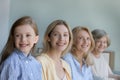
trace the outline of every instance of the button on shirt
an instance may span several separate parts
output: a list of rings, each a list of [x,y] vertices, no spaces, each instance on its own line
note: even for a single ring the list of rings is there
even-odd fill
[[[0,66],[0,80],[42,80],[41,76],[42,78],[41,64],[30,54],[27,56],[23,53],[21,51],[15,50]]]
[[[82,66],[82,69],[80,69],[80,64],[71,53],[66,54],[63,58],[70,66],[71,68],[72,80],[93,80],[93,76],[92,72],[91,67],[90,67],[85,64]]]

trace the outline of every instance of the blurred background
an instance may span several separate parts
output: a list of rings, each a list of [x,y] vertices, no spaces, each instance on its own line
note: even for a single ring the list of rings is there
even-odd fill
[[[47,26],[54,20],[58,19],[62,19],[68,22],[71,27],[71,29],[76,26],[80,25],[83,26],[87,26],[91,31],[98,28],[100,29],[104,29],[109,35],[111,39],[111,46],[107,49],[114,51],[114,70],[116,71],[120,71],[120,30],[120,0],[0,0],[0,53],[5,43],[6,43],[9,32],[10,29],[15,20],[23,16],[27,15],[32,17],[36,22],[38,26],[39,30],[40,38],[37,46],[38,48],[42,48],[42,42],[43,36]]]

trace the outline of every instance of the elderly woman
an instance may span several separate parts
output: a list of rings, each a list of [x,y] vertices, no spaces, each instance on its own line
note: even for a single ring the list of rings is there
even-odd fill
[[[109,46],[110,46],[110,40],[108,35],[104,30],[98,29],[96,29],[92,31],[92,34],[95,41],[95,47],[92,52],[93,62],[94,60],[94,65],[92,67],[93,72],[95,80],[120,80],[120,76],[113,74],[112,70],[110,69],[109,65],[104,58],[102,54],[103,51]]]

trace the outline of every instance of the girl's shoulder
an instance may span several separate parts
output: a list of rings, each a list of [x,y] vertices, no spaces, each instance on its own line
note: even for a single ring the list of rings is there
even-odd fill
[[[19,58],[16,52],[12,52],[10,56],[4,61],[4,63],[9,64],[15,62],[17,62],[18,58]]]

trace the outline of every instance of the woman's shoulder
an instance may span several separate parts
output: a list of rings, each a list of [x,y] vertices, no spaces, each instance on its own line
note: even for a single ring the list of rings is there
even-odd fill
[[[52,61],[46,53],[43,53],[35,58],[43,65],[44,63],[44,65],[48,65],[52,63]]]
[[[77,62],[73,55],[70,53],[66,54],[63,58],[64,61],[65,59],[65,63],[66,62],[71,66],[72,66]]]
[[[63,59],[67,59],[67,60],[72,58],[73,55],[70,53],[68,53],[64,55],[63,58]]]
[[[36,59],[41,61],[42,60],[47,60],[48,57],[46,53],[41,53],[41,55],[37,56]]]

